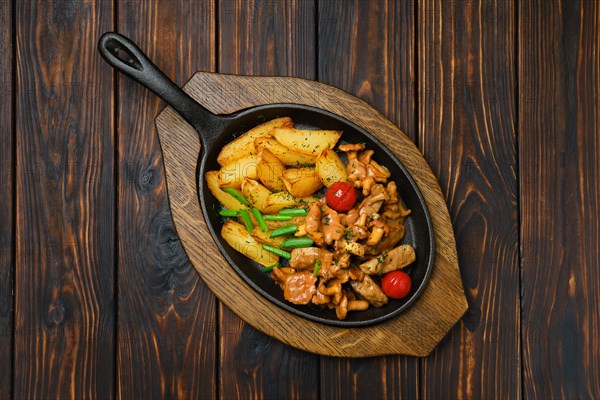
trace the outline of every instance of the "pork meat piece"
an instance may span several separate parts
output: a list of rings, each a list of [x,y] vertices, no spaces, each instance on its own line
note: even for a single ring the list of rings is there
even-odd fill
[[[372,305],[376,307],[380,307],[388,303],[388,298],[374,280],[369,276],[365,275],[362,281],[350,281],[350,284],[353,290],[362,298],[368,301]]]
[[[382,274],[404,268],[416,260],[416,254],[411,245],[406,244],[397,247],[388,252],[384,252],[380,255],[360,265],[360,269],[367,275],[375,275]]]
[[[289,262],[290,267],[298,269],[309,269],[312,271],[315,265],[316,261],[320,261],[323,267],[328,267],[332,262],[333,258],[333,254],[324,249],[316,247],[308,247],[302,248],[293,249],[291,253],[291,258]]]

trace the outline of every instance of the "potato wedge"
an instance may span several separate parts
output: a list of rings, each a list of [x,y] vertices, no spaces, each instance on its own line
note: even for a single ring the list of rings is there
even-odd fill
[[[284,240],[285,240],[285,236],[279,236],[274,238],[270,238],[270,233],[271,235],[272,230],[265,232],[259,229],[254,229],[251,236],[258,242],[261,243],[266,244],[277,247],[280,247]],[[269,222],[274,222],[273,220]]]
[[[210,171],[205,174],[205,179],[208,187],[211,192],[215,197],[225,208],[233,210],[246,209],[247,207],[240,202],[235,198],[229,194],[225,192],[220,188],[219,183],[218,177],[219,171]]]
[[[263,209],[263,213],[268,214],[274,214],[278,213],[281,209],[285,208],[289,208],[293,207],[297,205],[298,199],[294,198],[290,193],[286,192],[277,192],[269,195],[266,200]]]
[[[298,217],[294,217],[290,220],[286,221],[273,221],[269,220],[265,221],[269,229],[272,230],[277,228],[295,224],[299,226],[305,223],[306,219],[306,217],[302,216],[296,216]]]
[[[267,266],[273,265],[279,261],[279,256],[276,255],[263,249],[261,244],[256,241],[250,234],[243,225],[232,220],[226,220],[223,225],[221,231],[221,235],[230,246],[239,252],[262,265]]]
[[[293,151],[295,151],[316,156],[327,148],[333,149],[337,142],[341,136],[342,132],[334,130],[304,130],[292,128],[275,128],[271,134],[279,143]]]
[[[257,172],[258,157],[254,155],[252,155],[236,160],[222,167],[218,174],[219,184],[222,187],[240,188],[242,183],[246,178],[253,179],[258,179]]]
[[[229,164],[238,159],[257,154],[253,145],[255,139],[261,137],[269,135],[274,128],[281,127],[285,127],[289,128],[293,127],[293,123],[290,117],[283,117],[268,121],[244,133],[231,142],[224,146],[217,158],[217,162],[222,166]]]
[[[268,149],[261,150],[260,157],[257,167],[257,174],[260,181],[269,189],[273,191],[281,191],[286,189],[282,179],[282,175],[285,169],[285,165]]]
[[[258,152],[268,149],[273,154],[284,164],[288,166],[293,166],[297,167],[305,165],[314,165],[316,160],[316,155],[311,155],[291,150],[281,144],[273,138],[269,137],[261,137],[255,140],[254,145]]]
[[[331,149],[324,149],[317,158],[315,168],[322,183],[327,187],[331,186],[334,182],[346,181],[348,174],[346,170],[346,167],[343,162],[335,151]]]
[[[321,199],[317,196],[315,195],[311,195],[309,196],[305,196],[298,199],[297,200],[297,206],[307,207],[314,202],[318,201]]]
[[[309,196],[324,186],[314,168],[304,167],[302,168],[290,168],[285,171],[282,177],[288,191],[293,197],[300,197]]]
[[[252,179],[247,178],[242,182],[241,187],[242,192],[246,198],[252,205],[254,207],[262,211],[265,202],[267,197],[271,194],[271,191],[264,186],[258,182]]]
[[[296,207],[297,206],[306,207],[316,201],[319,201],[319,198],[315,196],[307,196],[300,198],[296,198],[286,191],[273,193],[267,197],[264,205],[263,212],[265,214],[274,214],[278,213],[281,209],[288,208]],[[271,227],[268,220],[267,224]]]

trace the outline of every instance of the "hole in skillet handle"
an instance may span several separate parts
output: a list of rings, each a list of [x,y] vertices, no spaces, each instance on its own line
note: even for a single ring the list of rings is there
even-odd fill
[[[122,62],[137,70],[142,71],[143,67],[141,63],[128,48],[123,47],[113,38],[109,38],[106,44],[106,46],[114,57],[115,57]]]
[[[433,266],[434,258],[434,242],[432,222],[423,197],[416,184],[406,169],[394,155],[380,142],[366,131],[349,121],[337,115],[321,109],[297,104],[270,104],[241,111],[226,117],[229,123],[200,157],[198,165],[198,186],[200,202],[210,231],[222,254],[242,278],[254,289],[278,306],[300,317],[324,324],[341,327],[357,327],[373,325],[387,320],[399,314],[410,306],[417,298],[425,287]],[[343,131],[342,140],[349,143],[365,143],[368,149],[375,150],[374,160],[388,168],[397,184],[400,197],[412,212],[405,222],[405,236],[401,243],[411,244],[415,249],[416,261],[404,270],[412,277],[413,285],[410,294],[406,298],[399,300],[390,299],[389,303],[379,308],[371,307],[365,311],[349,312],[345,320],[338,320],[334,310],[325,309],[312,305],[295,305],[285,300],[281,288],[271,279],[270,274],[260,272],[261,266],[230,247],[220,235],[222,221],[216,210],[221,206],[209,191],[203,178],[204,173],[221,168],[216,161],[218,154],[224,145],[232,141],[240,132],[244,132],[265,121],[284,116],[290,116],[297,127],[304,129],[333,129]]]

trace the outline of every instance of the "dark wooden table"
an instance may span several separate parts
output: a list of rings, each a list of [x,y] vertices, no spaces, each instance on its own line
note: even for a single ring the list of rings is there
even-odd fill
[[[600,108],[600,6],[598,1],[509,0],[453,1],[439,0],[297,1],[166,0],[60,1],[4,0],[0,12],[1,45],[0,190],[0,398],[357,398],[487,398],[600,398]],[[212,296],[185,257],[170,218],[161,155],[152,120],[165,105],[144,89],[112,71],[95,52],[99,35],[113,29],[132,37],[180,86],[197,70],[244,74],[292,75],[323,81],[352,92],[383,112],[416,142],[438,177],[452,216],[469,311],[427,359],[393,356],[368,359],[324,358],[290,348],[250,328]]]

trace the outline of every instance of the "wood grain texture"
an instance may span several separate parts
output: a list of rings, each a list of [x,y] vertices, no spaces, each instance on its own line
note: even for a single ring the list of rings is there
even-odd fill
[[[129,79],[119,76],[118,141],[119,164],[118,215],[119,270],[118,275],[119,305],[118,360],[118,395],[124,399],[147,398],[214,398],[216,394],[216,302],[191,266],[176,235],[169,212],[160,148],[153,127],[153,118],[164,105],[156,96]],[[119,2],[118,30],[133,39],[167,75],[180,85],[197,69],[215,69],[215,8],[213,1],[202,1],[140,0]]]
[[[112,28],[112,2],[85,3],[80,1],[40,1],[16,3],[16,145],[17,149],[16,226],[15,321],[14,398],[112,398],[114,393],[114,239],[115,183],[113,176],[113,114],[111,73],[96,54],[96,43],[100,33]]]
[[[3,229],[0,229],[0,359],[9,366],[0,376],[0,399],[9,399],[12,393],[13,363],[13,313],[14,243],[13,239],[14,229],[13,210],[15,197],[13,181],[15,169],[13,155],[14,132],[13,109],[13,42],[12,3],[3,1],[0,5],[0,54],[4,55],[0,59],[0,104],[4,105],[0,118],[0,173],[0,225]]]
[[[289,75],[315,79],[315,2],[303,0],[298,1],[262,0],[243,1],[225,0],[219,2],[219,72],[258,75]],[[222,399],[244,398],[271,399],[289,398],[304,399],[317,398],[319,388],[318,357],[285,345],[254,329],[221,303],[219,316],[220,342],[220,357],[219,394]]]
[[[362,357],[391,354],[427,355],[464,313],[467,307],[459,273],[454,238],[448,213],[436,178],[415,145],[391,122],[361,100],[339,89],[321,83],[295,78],[273,77],[249,77],[198,72],[184,87],[192,96],[214,113],[228,113],[254,105],[276,102],[306,104],[326,109],[355,122],[387,145],[396,155],[411,174],[422,192],[432,219],[435,243],[435,264],[428,284],[418,300],[407,310],[397,317],[371,327],[342,329],[311,322],[280,309],[249,287],[221,255],[210,235],[199,206],[195,180],[197,158],[200,148],[198,134],[169,107],[159,115],[156,121],[164,157],[170,206],[177,232],[188,255],[202,278],[222,302],[254,327],[285,343],[314,353],[346,357]],[[272,88],[286,88],[279,92]]]
[[[414,65],[416,60],[414,52],[415,36],[413,0],[391,0],[372,2],[355,0],[346,2],[330,1],[319,1],[318,18],[319,80],[348,91],[378,109],[412,138],[416,137]],[[322,398],[405,398],[414,399],[419,398],[419,359],[399,356],[387,356],[359,360],[322,357],[320,374]]]
[[[453,2],[419,1],[418,63],[419,67],[419,144],[439,180],[452,216],[462,276],[469,304],[469,310],[459,325],[423,364],[423,398],[519,398],[521,394],[520,350],[518,225],[516,162],[516,90],[515,3],[508,1],[483,1]]]
[[[522,203],[521,222],[522,254],[523,386],[527,398],[600,398],[600,318],[598,313],[600,272],[599,244],[600,240],[600,104],[598,97],[600,89],[600,4],[593,1],[551,1],[537,2],[521,1],[519,5],[519,127],[520,179]]]

